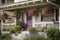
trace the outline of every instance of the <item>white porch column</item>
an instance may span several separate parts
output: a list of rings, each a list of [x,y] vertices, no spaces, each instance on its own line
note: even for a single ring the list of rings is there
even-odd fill
[[[3,28],[3,20],[1,20],[1,32]],[[3,14],[3,10],[1,10],[1,14]]]
[[[32,20],[32,27],[35,27],[35,20],[33,15]]]
[[[14,17],[14,22],[16,26],[16,17]]]
[[[59,9],[59,30],[60,28],[60,7]]]

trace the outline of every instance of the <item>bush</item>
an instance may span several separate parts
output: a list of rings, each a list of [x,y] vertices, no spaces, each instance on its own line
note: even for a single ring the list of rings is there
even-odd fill
[[[6,31],[5,27],[3,30],[2,28],[2,31]]]
[[[23,38],[23,40],[47,40],[47,39],[37,35],[32,36]]]
[[[30,32],[37,32],[37,30],[35,28],[31,27],[32,28],[28,28],[26,29]]]
[[[60,30],[59,29],[51,28],[46,31],[47,35],[50,40],[60,40]]]
[[[2,34],[0,29],[0,31],[0,38],[1,36]]]
[[[20,31],[22,28],[22,26],[18,25],[16,27],[15,25],[14,31]]]
[[[7,29],[7,31],[10,31],[10,29]]]
[[[19,25],[15,26],[15,27],[10,29],[10,33],[13,34],[17,32],[20,33],[20,32],[22,28],[22,26]]]
[[[10,31],[11,35],[12,34],[16,33],[16,30],[15,32],[12,28]]]
[[[11,40],[11,38],[10,34],[3,34],[0,38],[0,40]]]

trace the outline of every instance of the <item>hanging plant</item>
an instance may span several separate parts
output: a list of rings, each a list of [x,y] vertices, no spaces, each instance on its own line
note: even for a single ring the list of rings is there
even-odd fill
[[[8,19],[8,14],[4,13],[2,16],[2,18],[3,20]]]
[[[38,15],[40,14],[36,13],[36,17],[40,16]]]
[[[35,16],[38,17],[39,16],[38,11],[35,11]]]

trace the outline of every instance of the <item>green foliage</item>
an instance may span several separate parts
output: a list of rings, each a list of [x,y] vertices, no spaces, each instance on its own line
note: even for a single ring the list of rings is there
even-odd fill
[[[22,26],[18,25],[16,27],[15,25],[14,31],[17,31],[22,29]]]
[[[20,32],[22,28],[22,26],[18,25],[14,27],[15,28],[10,29],[10,33],[13,34],[17,32],[20,33]]]
[[[2,31],[6,31],[5,27],[3,30],[2,28]]]
[[[30,32],[37,32],[37,30],[35,28],[31,27],[32,28],[28,28],[26,29]]]
[[[10,32],[10,34],[13,34],[17,32],[13,30],[15,29],[11,29]]]
[[[0,31],[0,38],[1,36],[2,34],[0,29]]]
[[[59,29],[51,28],[46,31],[47,35],[50,40],[60,40],[60,30]]]
[[[23,40],[49,40],[47,39],[37,35],[32,36],[23,38]]]
[[[11,40],[11,35],[9,34],[3,34],[0,38],[0,40]]]

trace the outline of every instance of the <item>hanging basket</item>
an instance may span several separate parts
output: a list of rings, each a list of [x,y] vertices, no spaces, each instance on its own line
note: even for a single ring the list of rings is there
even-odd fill
[[[2,18],[3,20],[8,19],[8,16],[5,12],[2,16]]]

